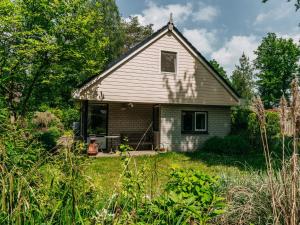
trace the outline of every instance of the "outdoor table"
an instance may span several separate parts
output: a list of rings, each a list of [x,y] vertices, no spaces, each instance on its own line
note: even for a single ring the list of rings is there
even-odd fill
[[[108,142],[109,144],[109,139],[110,141],[110,153],[112,153],[112,149],[113,145],[112,147],[113,143],[113,139],[119,139],[120,137],[121,136],[116,136],[113,135],[109,136],[104,136],[107,140],[108,144],[107,142],[107,146],[109,146]]]

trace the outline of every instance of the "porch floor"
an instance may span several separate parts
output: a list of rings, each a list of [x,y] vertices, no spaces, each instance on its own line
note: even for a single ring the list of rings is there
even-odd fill
[[[158,154],[156,151],[150,150],[141,150],[137,151],[131,151],[129,152],[130,156],[150,156]],[[120,153],[119,152],[117,153],[108,153],[100,152],[95,156],[90,156],[93,157],[97,157],[95,158],[102,157],[120,157]]]

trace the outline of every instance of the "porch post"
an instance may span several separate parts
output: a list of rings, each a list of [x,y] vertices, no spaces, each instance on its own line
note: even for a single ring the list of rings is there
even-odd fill
[[[85,143],[87,140],[87,128],[88,112],[88,100],[84,100],[82,103],[82,133]]]

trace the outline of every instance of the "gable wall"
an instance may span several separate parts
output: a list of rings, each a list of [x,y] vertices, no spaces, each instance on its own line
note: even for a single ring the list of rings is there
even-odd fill
[[[135,56],[102,80],[97,82],[81,94],[81,99],[97,99],[101,95],[103,101],[130,102],[163,103],[202,104],[203,105],[234,105],[238,103],[232,96],[214,76],[186,49],[176,38],[173,34],[168,33]],[[177,52],[177,74],[160,73],[160,58],[161,50],[172,51]]]

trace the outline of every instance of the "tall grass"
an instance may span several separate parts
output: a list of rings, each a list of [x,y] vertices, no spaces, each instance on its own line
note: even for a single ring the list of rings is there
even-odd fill
[[[265,112],[263,104],[259,97],[254,99],[253,104],[255,110],[260,123],[261,136],[267,168],[267,176],[268,180],[266,188],[270,190],[271,195],[270,196],[272,204],[272,215],[274,219],[273,224],[298,225],[300,222],[300,189],[298,152],[299,140],[299,130],[300,108],[300,100],[298,79],[294,79],[291,84],[291,98],[289,106],[286,100],[283,96],[280,102],[280,122],[282,141],[282,160],[281,167],[278,171],[273,168],[274,161],[273,161],[268,142],[268,136],[266,130]],[[286,153],[287,149],[285,145],[285,128],[289,120],[292,125],[292,155],[288,158]]]
[[[89,189],[88,178],[83,175],[82,167],[86,159],[79,154],[80,148],[76,145],[72,144],[61,146],[55,154],[49,154],[38,141],[34,135],[34,131],[30,129],[26,121],[19,120],[12,123],[7,121],[0,125],[0,224],[85,224],[92,216],[94,212],[93,204],[96,199],[94,195],[94,191]]]

